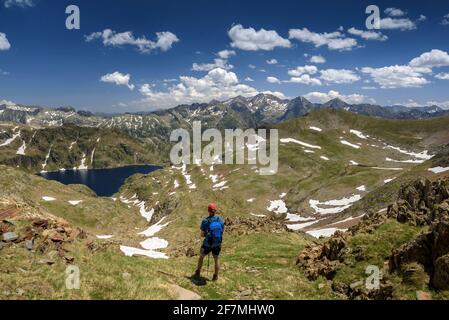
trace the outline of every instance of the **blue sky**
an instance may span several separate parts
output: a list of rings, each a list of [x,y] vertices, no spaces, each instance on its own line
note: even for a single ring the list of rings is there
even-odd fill
[[[0,100],[54,107],[71,105],[76,108],[110,113],[168,108],[181,103],[204,102],[214,99],[223,100],[239,94],[249,96],[262,92],[269,92],[286,97],[304,96],[312,101],[321,102],[337,97],[352,103],[370,102],[383,105],[402,104],[416,106],[434,103],[449,109],[449,0],[426,2],[418,1],[308,1],[211,1],[126,1],[0,0]],[[378,5],[381,17],[380,30],[367,30],[365,8],[371,4]],[[80,8],[80,30],[67,30],[65,9],[72,3]]]

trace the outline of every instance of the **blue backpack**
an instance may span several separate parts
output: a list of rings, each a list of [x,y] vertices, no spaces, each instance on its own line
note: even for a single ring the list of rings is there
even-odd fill
[[[212,247],[218,247],[222,244],[223,228],[222,223],[221,223],[219,218],[218,217],[214,217],[210,222],[207,234],[208,244]]]

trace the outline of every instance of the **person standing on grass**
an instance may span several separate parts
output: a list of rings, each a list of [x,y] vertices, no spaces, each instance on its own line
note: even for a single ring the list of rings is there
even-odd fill
[[[203,220],[200,227],[201,231],[201,235],[204,239],[201,249],[197,269],[194,276],[198,278],[200,277],[204,258],[212,252],[214,260],[214,270],[213,281],[218,280],[219,266],[219,256],[221,251],[221,247],[224,229],[224,222],[222,218],[218,216],[218,209],[216,204],[212,203],[208,205],[209,216]]]

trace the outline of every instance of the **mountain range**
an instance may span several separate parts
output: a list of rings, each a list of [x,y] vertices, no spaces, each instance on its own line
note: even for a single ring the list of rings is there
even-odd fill
[[[107,115],[94,113],[86,111],[78,111],[71,107],[64,107],[53,109],[49,108],[11,104],[0,104],[0,121],[5,121],[17,123],[41,126],[60,126],[66,124],[88,127],[111,128],[117,128],[139,138],[161,138],[166,139],[171,129],[182,127],[189,128],[194,120],[199,120],[203,121],[203,127],[230,128],[241,128],[258,127],[278,123],[292,118],[301,117],[311,112],[325,108],[342,109],[363,115],[393,119],[423,119],[449,115],[449,110],[445,110],[437,106],[417,107],[411,108],[399,105],[391,106],[383,106],[371,104],[349,104],[340,99],[334,99],[322,104],[313,103],[302,97],[291,99],[281,99],[271,94],[260,94],[250,98],[239,96],[222,102],[214,100],[208,103],[197,103],[189,105],[180,105],[171,109],[148,112],[116,114]]]

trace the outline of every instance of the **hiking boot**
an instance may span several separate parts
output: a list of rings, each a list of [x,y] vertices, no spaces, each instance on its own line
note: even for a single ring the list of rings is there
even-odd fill
[[[219,275],[215,274],[214,273],[212,281],[217,281],[218,280],[218,276]]]

